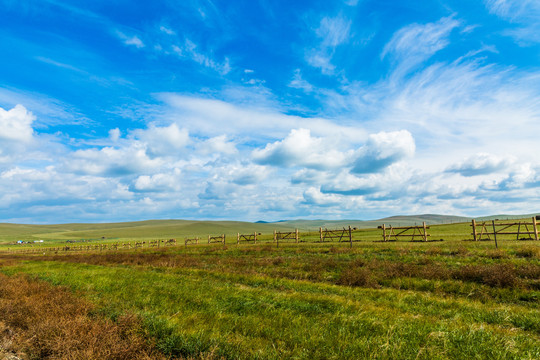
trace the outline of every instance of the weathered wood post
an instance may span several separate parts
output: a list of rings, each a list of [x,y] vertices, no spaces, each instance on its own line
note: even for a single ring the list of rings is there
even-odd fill
[[[212,236],[208,235],[208,244],[210,244],[210,241],[211,237]]]
[[[348,226],[348,232],[350,244],[350,248],[352,248],[352,231],[351,226]]]
[[[495,220],[492,220],[492,223],[494,239],[496,247],[497,248],[498,248],[497,239],[496,233]]]
[[[423,237],[425,242],[427,242],[427,229],[426,224],[427,223],[423,222]]]
[[[473,237],[474,241],[477,241],[476,223],[475,219],[472,219],[472,223]]]
[[[239,243],[240,239],[240,235],[238,232],[237,234],[237,246]]]
[[[299,241],[299,232],[297,228],[295,230],[295,240],[297,244]]]
[[[386,242],[387,241],[386,234],[386,225],[384,224],[382,225],[383,237],[383,242]]]
[[[277,242],[277,232],[278,231],[274,230],[274,242]]]
[[[319,228],[320,238],[320,242],[323,242],[323,236],[322,227]]]
[[[537,225],[536,218],[534,215],[532,218],[533,227],[535,236],[535,240],[537,241],[539,240],[538,229]]]

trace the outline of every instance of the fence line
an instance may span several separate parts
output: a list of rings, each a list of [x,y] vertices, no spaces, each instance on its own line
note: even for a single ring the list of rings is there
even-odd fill
[[[533,217],[531,222],[527,221],[506,222],[486,221],[479,222],[471,220],[473,241],[494,240],[497,247],[497,237],[515,235],[517,240],[539,240],[538,223],[539,217]],[[162,239],[130,242],[86,245],[67,245],[56,247],[35,247],[19,249],[7,249],[10,253],[32,254],[50,252],[58,253],[63,252],[114,251],[129,249],[157,248],[178,245],[175,238],[166,240]],[[384,224],[377,228],[382,229],[382,238],[383,242],[396,241],[403,238],[408,238],[412,241],[421,241],[426,242],[431,235],[427,232],[429,228],[424,221],[422,226],[388,226]],[[330,230],[320,227],[317,232],[307,230],[303,235],[309,238],[315,238],[314,242],[350,242],[351,248],[353,241],[353,230],[349,225],[346,229]],[[273,231],[273,240],[279,247],[279,240],[300,243],[301,233],[296,229],[288,232],[278,231]],[[237,244],[243,242],[256,244],[260,233],[254,232],[250,234],[243,234],[237,233]],[[208,244],[219,243],[226,244],[226,234],[215,236],[208,235]],[[199,244],[200,237],[184,238],[184,246]],[[272,241],[270,236],[267,241]]]

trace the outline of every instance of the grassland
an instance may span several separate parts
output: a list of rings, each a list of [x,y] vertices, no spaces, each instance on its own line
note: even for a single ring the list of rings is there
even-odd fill
[[[303,359],[540,359],[540,247],[537,242],[501,239],[497,250],[492,242],[470,242],[470,229],[467,223],[432,226],[433,238],[444,238],[443,242],[373,242],[380,239],[380,232],[374,229],[357,229],[352,249],[347,243],[314,243],[317,233],[305,234],[303,243],[274,243],[210,245],[184,246],[111,252],[67,253],[31,255],[4,252],[0,257],[1,271],[12,279],[25,276],[32,281],[67,287],[74,296],[91,305],[86,313],[93,318],[122,325],[126,316],[136,318],[133,332],[162,355],[175,358],[276,359],[288,358]],[[108,228],[50,229],[57,241],[98,234],[117,235],[123,239],[138,238],[182,237],[166,226],[157,233],[125,228],[125,233],[112,225]],[[197,231],[219,234],[224,227],[200,229],[196,223]],[[274,229],[276,224],[254,224],[245,232],[258,231],[262,225]],[[237,230],[240,224],[230,224],[232,234]],[[262,237],[270,241],[270,231]]]

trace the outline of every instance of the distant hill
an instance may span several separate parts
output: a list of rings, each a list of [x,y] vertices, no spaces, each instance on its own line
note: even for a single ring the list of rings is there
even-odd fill
[[[376,220],[366,220],[368,221],[357,220],[300,220],[280,221],[279,224],[287,224],[293,227],[306,230],[311,229],[315,229],[320,227],[327,228],[337,228],[345,226],[350,226],[358,228],[373,228],[383,224],[395,226],[401,226],[421,224],[425,221],[427,225],[445,224],[452,223],[467,222],[471,220],[471,218],[455,216],[428,214],[422,215],[404,215],[394,216]]]

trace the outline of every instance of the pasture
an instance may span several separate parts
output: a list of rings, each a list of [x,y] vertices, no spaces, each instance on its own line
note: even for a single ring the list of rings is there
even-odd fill
[[[125,340],[145,349],[149,358],[266,359],[539,359],[540,353],[540,242],[517,240],[515,236],[499,237],[497,249],[493,241],[472,241],[470,223],[430,225],[431,240],[443,241],[418,242],[402,241],[382,242],[381,229],[354,226],[352,248],[348,242],[318,242],[317,225],[300,229],[300,241],[288,240],[278,244],[273,241],[273,231],[291,231],[302,226],[283,223],[271,224],[176,222],[159,222],[93,225],[64,225],[11,228],[0,236],[0,267],[6,279],[22,283],[37,283],[77,299],[82,316],[118,328],[118,344]],[[226,243],[184,245],[181,240],[176,246],[152,247],[111,251],[43,251],[33,254],[24,254],[17,250],[31,247],[41,249],[71,241],[102,243],[200,236],[204,240],[208,235],[227,234]],[[47,354],[52,358],[67,358],[67,354],[55,355],[60,345],[51,340],[40,342],[24,341],[25,334],[24,315],[14,320],[4,315],[0,324],[12,332],[12,348],[35,358]],[[237,232],[261,234],[257,243],[236,243]],[[47,240],[41,245],[29,244],[13,249],[13,241],[20,238]],[[7,314],[8,291],[0,287],[0,314]],[[72,345],[71,358],[98,358],[103,355],[79,355],[77,345]],[[134,351],[126,345],[117,345],[113,358],[126,358],[120,350]],[[33,299],[30,291],[18,298]],[[32,316],[47,319],[35,309]]]

